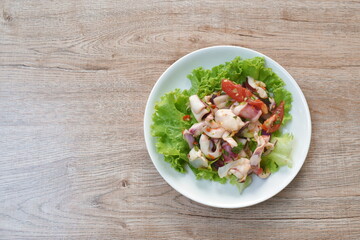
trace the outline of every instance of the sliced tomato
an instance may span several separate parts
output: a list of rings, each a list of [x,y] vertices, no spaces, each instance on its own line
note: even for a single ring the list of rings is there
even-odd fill
[[[259,99],[254,100],[252,99],[248,99],[247,101],[248,103],[256,108],[261,110],[263,115],[268,113],[268,109],[265,103]]]
[[[270,130],[273,128],[275,122],[277,121],[278,117],[275,113],[274,115],[273,115],[265,121],[262,125],[262,129],[266,131],[268,133],[274,132]]]
[[[238,102],[243,102],[245,98],[250,98],[252,95],[251,91],[245,88],[240,85],[233,82],[227,79],[223,79],[222,82],[221,86],[223,91],[232,98]]]
[[[250,90],[247,89],[238,84],[226,79],[222,80],[222,90],[228,95],[232,98],[239,102],[244,102],[247,97],[246,102],[247,102],[252,106],[262,111],[263,115],[268,113],[268,109],[265,103],[259,99],[252,99],[250,98],[254,96],[253,95]]]
[[[286,102],[282,101],[273,112],[275,112],[273,113],[279,115],[279,116],[282,122],[283,119],[284,113],[284,107],[285,103]]]
[[[282,101],[273,112],[273,115],[269,118],[263,123],[262,127],[267,133],[271,133],[277,131],[280,127],[283,120],[284,112],[284,101]]]

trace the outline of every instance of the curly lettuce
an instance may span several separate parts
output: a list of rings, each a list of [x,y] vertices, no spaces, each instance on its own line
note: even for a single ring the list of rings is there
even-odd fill
[[[165,161],[169,162],[173,168],[180,172],[185,172],[185,165],[188,161],[187,154],[190,150],[187,142],[183,140],[182,131],[190,127],[195,122],[191,121],[184,121],[182,116],[191,114],[190,108],[187,108],[189,95],[186,91],[182,91],[178,88],[173,91],[168,93],[161,97],[160,101],[155,106],[155,112],[153,116],[153,124],[151,127],[151,135],[157,138],[156,147],[158,152],[164,155]]]
[[[245,188],[249,186],[252,182],[252,178],[251,176],[247,176],[246,180],[245,181],[240,183],[237,178],[233,175],[232,174],[229,178],[230,180],[229,182],[237,187],[239,192],[242,193]]]
[[[208,168],[195,168],[191,165],[189,163],[189,165],[191,169],[195,175],[197,179],[204,179],[219,182],[223,184],[227,182],[227,179],[225,178],[220,178],[217,171],[212,170],[214,169]]]
[[[292,147],[293,135],[286,133],[276,137],[272,136],[271,140],[272,144],[276,142],[274,150],[268,155],[262,157],[261,163],[260,164],[263,169],[268,170],[272,173],[278,171],[280,167],[285,166],[292,167],[291,154]]]

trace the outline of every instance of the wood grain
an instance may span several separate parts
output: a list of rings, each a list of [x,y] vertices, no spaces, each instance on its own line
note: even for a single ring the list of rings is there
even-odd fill
[[[359,98],[360,86],[360,1],[261,1],[122,1],[101,0],[97,1],[3,0],[0,6],[0,239],[360,239],[360,139],[359,134],[360,102]],[[313,124],[313,135],[309,155],[300,173],[287,188],[270,200],[252,207],[229,210],[211,208],[196,203],[180,195],[163,180],[152,165],[144,144],[142,126],[144,107],[150,90],[162,72],[181,56],[202,47],[228,44],[252,48],[272,57],[287,69],[299,83],[309,103]]]

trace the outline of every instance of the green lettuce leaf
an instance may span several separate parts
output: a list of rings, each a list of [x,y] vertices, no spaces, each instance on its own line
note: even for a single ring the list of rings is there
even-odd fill
[[[240,193],[242,193],[244,189],[248,187],[251,183],[252,182],[252,178],[251,176],[247,176],[246,180],[245,181],[245,182],[240,183],[236,177],[237,176],[232,175],[231,174],[229,178],[230,180],[229,182],[237,187]]]
[[[195,175],[197,179],[203,179],[210,180],[222,183],[223,184],[227,182],[227,179],[225,178],[220,178],[217,171],[212,169],[200,168],[195,168],[191,165],[189,163],[189,165],[191,169]]]
[[[188,161],[187,154],[190,150],[187,143],[183,138],[182,131],[191,127],[191,125],[197,120],[184,121],[182,117],[191,113],[190,109],[187,107],[189,103],[189,96],[187,92],[177,89],[164,95],[159,102],[156,103],[155,108],[155,112],[153,116],[153,124],[151,127],[151,134],[155,137],[157,137],[156,147],[158,152],[164,155],[164,160],[168,162],[178,171],[185,172],[185,165]]]
[[[288,167],[292,167],[292,162],[290,157],[292,149],[292,145],[293,137],[291,134],[286,133],[276,137],[273,136],[270,141],[273,142],[277,141],[274,149],[269,155],[265,156],[263,156],[260,164],[263,169],[268,169],[272,173],[278,171],[279,167],[287,165]]]
[[[221,90],[221,80],[225,78],[229,79],[238,83],[241,83],[245,81],[245,75],[241,73],[243,72],[242,63],[247,60],[242,61],[239,56],[233,60],[224,64],[219,65],[214,67],[210,70],[205,70],[201,67],[193,70],[192,73],[187,76],[191,82],[192,86],[189,92],[191,94],[197,94],[201,98],[214,92]]]

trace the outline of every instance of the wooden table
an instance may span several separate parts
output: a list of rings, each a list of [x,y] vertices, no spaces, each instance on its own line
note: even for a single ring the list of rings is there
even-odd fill
[[[5,239],[360,239],[360,106],[360,1],[260,1],[129,1],[102,0],[94,1],[1,0],[0,8],[0,238]],[[313,137],[308,157],[300,173],[290,185],[272,199],[252,207],[229,210],[211,208],[195,203],[176,192],[162,179],[152,164],[144,144],[143,129],[143,113],[149,92],[162,72],[178,58],[194,50],[212,45],[239,45],[257,50],[275,59],[291,73],[302,89],[309,103],[313,125]]]

